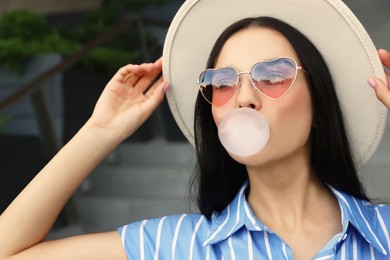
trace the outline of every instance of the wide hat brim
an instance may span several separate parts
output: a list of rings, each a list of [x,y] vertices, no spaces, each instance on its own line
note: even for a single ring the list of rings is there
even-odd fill
[[[269,16],[277,18],[292,25],[306,35],[319,50],[325,59],[333,78],[345,121],[352,148],[354,160],[358,168],[368,161],[380,143],[386,125],[387,109],[377,99],[373,90],[368,87],[367,78],[374,75],[385,81],[384,71],[375,47],[367,32],[357,18],[341,0],[193,0],[187,0],[181,7],[175,16],[169,28],[165,41],[163,52],[163,78],[170,83],[170,88],[167,93],[167,100],[172,113],[179,127],[190,143],[194,145],[194,111],[196,98],[199,91],[196,84],[199,75],[205,68],[208,57],[216,40],[226,27],[243,18],[263,16]]]

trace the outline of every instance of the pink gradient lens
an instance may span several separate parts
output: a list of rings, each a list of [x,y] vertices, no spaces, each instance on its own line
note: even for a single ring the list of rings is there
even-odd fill
[[[209,103],[216,106],[220,106],[226,103],[234,94],[236,90],[237,86],[237,71],[233,68],[223,68],[221,69],[212,69],[204,71],[201,75],[199,80],[200,84],[200,89],[203,96]]]
[[[278,58],[273,60],[260,62],[256,63],[252,68],[250,72],[244,72],[238,73],[236,69],[230,67],[218,69],[208,69],[201,73],[199,80],[199,86],[202,94],[206,101],[215,106],[221,106],[228,102],[235,92],[236,92],[239,80],[239,75],[246,74],[250,74],[251,80],[254,87],[265,96],[275,99],[282,97],[290,90],[295,81],[298,67],[294,59],[290,58]]]
[[[297,73],[297,65],[295,61],[289,58],[281,58],[275,60],[257,63],[252,67],[251,72],[251,77],[253,85],[262,93],[267,96],[274,99],[279,98],[286,94],[292,86],[295,80]]]

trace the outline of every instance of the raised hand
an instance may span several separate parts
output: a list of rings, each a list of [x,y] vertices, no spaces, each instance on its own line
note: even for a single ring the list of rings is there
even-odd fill
[[[161,77],[155,81],[162,69],[162,60],[160,59],[153,64],[129,65],[122,67],[107,84],[96,105],[92,116],[87,122],[77,133],[50,161],[35,177],[0,216],[0,259],[55,259],[59,258],[70,259],[124,259],[125,255],[122,245],[116,231],[91,236],[87,239],[82,236],[76,238],[53,241],[44,241],[44,240],[63,207],[79,186],[105,157],[124,139],[130,135],[148,118],[164,97],[164,91],[168,86]],[[105,247],[111,250],[99,250]]]
[[[128,65],[121,68],[118,71],[108,83],[101,95],[96,105],[92,116],[88,121],[89,124],[109,132],[109,134],[120,141],[123,140],[136,131],[140,126],[152,113],[164,98],[164,93],[168,87],[161,77],[157,81],[156,78],[161,72],[162,68],[162,60],[161,58],[154,63],[136,65]]]
[[[374,89],[377,97],[389,110],[390,108],[390,76],[388,72],[384,72],[386,73],[386,81],[388,82],[384,82],[380,79],[376,77],[370,77],[368,80],[369,85]],[[387,51],[379,48],[378,53],[380,58],[383,65],[388,69],[390,69],[390,53]]]

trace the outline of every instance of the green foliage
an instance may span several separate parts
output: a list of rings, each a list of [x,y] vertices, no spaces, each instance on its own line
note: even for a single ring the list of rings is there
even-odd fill
[[[25,10],[13,10],[3,14],[0,18],[0,62],[2,67],[9,70],[20,73],[22,71],[24,62],[34,56],[45,53],[57,52],[64,55],[68,55],[74,52],[81,47],[81,44],[75,41],[71,41],[61,36],[55,29],[50,27],[46,18],[42,15]]]
[[[125,10],[131,10],[134,12],[143,8],[146,6],[155,5],[160,5],[165,4],[171,2],[178,1],[176,0],[109,0],[111,1],[107,1],[107,9],[110,10],[116,11]]]
[[[0,39],[9,39],[18,38],[24,41],[28,41],[45,37],[50,33],[50,29],[48,24],[46,20],[43,16],[24,10],[13,10],[3,14],[0,18]]]
[[[102,71],[107,73],[110,75],[114,74],[119,68],[127,64],[131,61],[137,59],[141,54],[137,51],[130,52],[125,50],[103,47],[94,49],[84,60],[83,63],[88,69],[95,71]]]
[[[104,8],[88,12],[83,22],[74,28],[58,27],[51,26],[45,16],[24,10],[15,10],[5,13],[0,16],[0,63],[3,68],[17,72],[22,72],[24,62],[30,58],[39,54],[55,52],[60,53],[65,57],[80,49],[83,45],[118,23],[123,14],[127,12],[135,12],[143,7],[147,5],[157,5],[177,0],[108,0]],[[135,26],[132,26],[120,33],[107,43],[95,49],[85,58],[81,62],[88,68],[95,71],[111,74],[120,67],[128,63],[135,62],[141,62],[142,51],[139,32]],[[146,36],[149,52],[153,55],[161,52],[161,47],[151,33],[147,31]]]
[[[78,50],[81,46],[79,43],[73,42],[63,38],[59,35],[55,33],[45,36],[40,39],[32,39],[27,42],[20,38],[16,38],[4,39],[0,40],[0,61],[1,65],[4,69],[16,72],[21,73],[23,68],[22,64],[30,58],[39,54],[54,52],[60,53],[64,55],[68,55]]]

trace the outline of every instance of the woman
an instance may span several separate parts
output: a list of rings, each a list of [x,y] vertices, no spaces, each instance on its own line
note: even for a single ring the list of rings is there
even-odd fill
[[[377,259],[386,259],[389,248],[384,239],[382,221],[389,225],[389,207],[371,206],[363,201],[367,199],[358,181],[347,143],[343,140],[345,134],[336,96],[332,87],[323,90],[316,84],[329,75],[320,55],[312,44],[288,25],[273,19],[261,18],[243,20],[231,26],[223,33],[211,54],[208,66],[215,68],[234,67],[240,72],[249,70],[256,63],[282,58],[297,62],[295,82],[280,99],[271,99],[255,89],[249,74],[239,76],[239,88],[222,106],[209,105],[200,93],[198,97],[196,125],[197,133],[197,148],[200,164],[200,184],[199,206],[203,214],[178,215],[135,223],[112,232],[79,236],[53,241],[43,241],[65,203],[82,182],[107,154],[135,131],[147,119],[162,100],[170,85],[160,78],[148,89],[163,67],[161,59],[152,64],[130,65],[121,68],[107,85],[98,101],[91,117],[75,136],[45,167],[0,217],[0,259],[138,259],[164,258],[219,259],[309,259],[313,258],[328,259],[357,255],[363,259],[373,256]],[[223,116],[230,111],[242,107],[248,107],[265,115],[273,131],[269,143],[258,155],[247,157],[228,156],[220,147],[216,149],[209,142],[216,142],[215,132]],[[317,143],[328,124],[324,119],[339,128],[336,137],[340,139],[340,147],[329,147],[337,152],[335,160],[342,154],[343,159],[330,168],[319,162],[317,146],[327,145]],[[380,100],[390,108],[390,76],[386,74],[387,84],[376,77],[369,78],[369,82]],[[325,102],[320,91],[327,91],[334,112],[321,114]],[[380,50],[379,55],[384,65],[390,68],[390,53]],[[374,225],[362,226],[368,217],[380,221]],[[347,176],[327,176],[334,169]],[[216,166],[209,165],[211,155]],[[329,82],[329,78],[323,80],[324,87]],[[216,170],[220,175],[208,176]],[[224,180],[228,176],[234,180]]]

